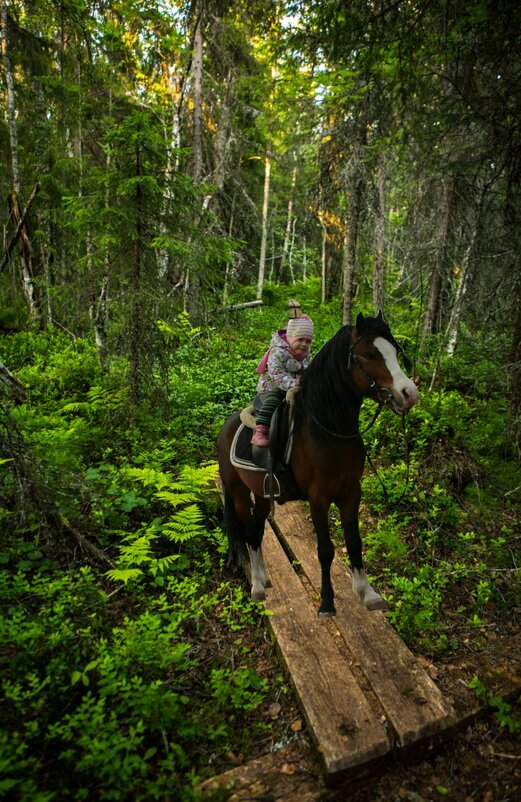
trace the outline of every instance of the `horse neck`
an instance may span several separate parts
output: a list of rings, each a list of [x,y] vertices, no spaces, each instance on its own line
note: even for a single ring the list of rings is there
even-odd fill
[[[356,433],[359,429],[359,417],[362,399],[352,385],[350,369],[347,363],[348,346],[338,344],[334,348],[330,343],[328,348],[324,348],[315,358],[307,370],[305,379],[302,383],[302,392],[298,393],[303,411],[323,429],[345,437]],[[339,359],[339,353],[345,356]],[[348,343],[346,332],[344,336]]]

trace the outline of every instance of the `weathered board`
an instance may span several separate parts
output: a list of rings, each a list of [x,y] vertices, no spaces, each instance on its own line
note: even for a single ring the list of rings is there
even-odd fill
[[[388,622],[382,612],[369,612],[355,600],[351,588],[351,574],[337,553],[332,568],[337,614],[335,618],[318,617],[320,574],[314,530],[306,516],[307,510],[303,502],[290,502],[275,508],[275,519],[264,526],[263,555],[273,586],[267,590],[266,608],[272,613],[268,618],[280,653],[298,697],[323,766],[326,784],[338,784],[347,777],[371,771],[395,750],[421,743],[456,724],[455,711]],[[242,776],[242,769],[232,773]]]
[[[272,613],[269,619],[282,659],[286,666],[312,733],[317,743],[328,779],[359,766],[368,764],[390,752],[390,744],[385,732],[355,679],[349,666],[339,651],[331,642],[317,615],[315,606],[308,596],[271,528],[267,524],[263,544],[263,555],[274,586],[269,589],[266,605]]]
[[[386,719],[391,728],[389,733],[399,747],[408,746],[446,729],[455,721],[454,711],[435,684],[387,621],[383,612],[370,612],[355,600],[351,588],[351,574],[337,553],[332,568],[332,579],[335,589],[335,602],[337,614],[334,620],[336,635],[341,637],[350,655],[350,663],[361,671],[382,708]],[[317,593],[320,587],[320,567],[316,552],[316,539],[312,525],[305,517],[303,505],[296,501],[276,508],[274,527],[287,549],[292,553]],[[327,649],[332,650],[331,639],[323,636],[328,642]],[[272,603],[268,594],[268,607]]]

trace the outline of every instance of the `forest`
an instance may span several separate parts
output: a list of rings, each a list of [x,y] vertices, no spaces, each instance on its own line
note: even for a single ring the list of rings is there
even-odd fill
[[[257,365],[274,331],[286,325],[289,299],[296,298],[315,323],[312,356],[344,324],[381,310],[410,357],[420,398],[404,424],[386,409],[363,438],[377,472],[365,466],[361,526],[367,572],[389,603],[388,622],[462,711],[478,700],[488,713],[414,768],[397,765],[368,789],[350,788],[352,802],[460,800],[464,802],[514,802],[521,791],[519,673],[521,653],[521,5],[496,0],[0,0],[1,61],[0,82],[0,220],[0,798],[30,802],[73,800],[225,800],[227,792],[203,788],[202,781],[289,745],[312,749],[307,726],[267,626],[265,604],[251,601],[245,577],[230,568],[217,483],[216,440],[226,416],[247,406],[255,394]],[[312,762],[315,800],[346,799],[323,787]],[[341,525],[333,512],[330,524],[340,552]],[[375,411],[369,401],[363,406],[364,429]]]

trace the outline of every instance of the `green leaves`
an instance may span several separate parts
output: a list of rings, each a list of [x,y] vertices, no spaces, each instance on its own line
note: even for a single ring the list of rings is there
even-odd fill
[[[151,499],[166,504],[170,514],[168,518],[161,516],[132,533],[126,534],[117,548],[119,554],[117,567],[108,571],[106,575],[110,580],[127,583],[145,580],[146,576],[156,579],[168,575],[174,568],[187,567],[187,555],[181,552],[180,547],[206,536],[205,517],[199,503],[204,493],[208,493],[208,485],[216,479],[217,467],[214,462],[197,468],[184,466],[175,480],[172,475],[152,469],[124,468],[122,475],[139,481],[148,490],[152,489]],[[128,512],[138,506],[148,506],[149,502],[132,493],[126,493],[124,498]],[[174,548],[178,550],[165,554],[160,552]]]

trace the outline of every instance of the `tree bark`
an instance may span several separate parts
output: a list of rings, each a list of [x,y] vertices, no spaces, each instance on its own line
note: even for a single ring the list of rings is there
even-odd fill
[[[201,181],[203,160],[202,157],[202,93],[203,71],[203,43],[201,23],[201,15],[198,13],[194,35],[193,76],[193,101],[194,105],[193,120],[193,178],[196,183]]]
[[[142,188],[138,180],[136,187],[136,224],[133,271],[131,321],[130,364],[130,396],[134,405],[138,404],[141,398],[141,361],[142,339],[141,278],[142,256]],[[136,147],[136,177],[141,177],[141,153],[139,143]]]
[[[384,310],[384,287],[385,265],[385,174],[383,160],[380,156],[377,171],[377,195],[375,229],[375,242],[373,272],[373,304],[375,311]]]
[[[292,170],[290,190],[287,209],[287,219],[280,268],[280,277],[283,282],[284,278],[284,271],[287,260],[289,263],[289,270],[291,279],[293,284],[296,282],[292,270],[292,266],[290,261],[288,258],[292,239],[293,221],[293,198],[295,190],[297,173],[296,156],[294,153],[295,163]]]
[[[424,347],[429,336],[439,331],[441,326],[441,301],[442,291],[447,278],[447,255],[454,187],[453,179],[447,179],[443,186],[441,207],[435,245],[435,256],[429,283],[429,294],[425,313],[423,333],[421,347]]]
[[[271,140],[269,140],[266,149],[264,186],[262,214],[262,226],[259,265],[257,289],[256,300],[262,300],[265,277],[265,268],[267,244],[268,232],[268,217],[270,186],[271,158]]]
[[[11,164],[13,183],[13,191],[9,198],[9,205],[12,219],[22,244],[21,253],[21,269],[23,293],[29,310],[30,320],[33,325],[41,325],[40,297],[34,280],[35,274],[33,260],[33,253],[26,213],[23,217],[21,212],[18,199],[20,195],[21,185],[18,155],[18,139],[16,119],[16,98],[14,80],[10,61],[8,25],[7,0],[1,0],[1,13],[2,35],[1,44],[3,61],[6,80],[8,101],[8,122],[11,156]]]
[[[320,219],[320,222],[322,230],[321,261],[321,304],[324,304],[326,299],[327,264],[327,229],[322,219]]]
[[[344,241],[343,258],[343,323],[347,324],[351,322],[352,312],[352,302],[354,295],[356,283],[355,279],[356,275],[356,258],[362,191],[361,179],[356,179],[351,192],[347,223],[347,228]]]

